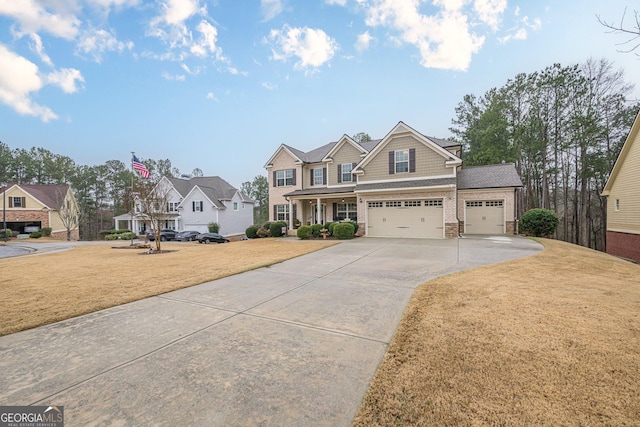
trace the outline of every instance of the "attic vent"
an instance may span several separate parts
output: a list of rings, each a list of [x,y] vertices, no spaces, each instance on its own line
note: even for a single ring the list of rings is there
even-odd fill
[[[190,179],[192,176],[189,174],[181,174],[180,178],[181,176],[181,178]]]

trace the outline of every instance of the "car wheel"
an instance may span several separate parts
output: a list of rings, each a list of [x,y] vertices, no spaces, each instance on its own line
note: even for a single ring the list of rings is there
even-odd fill
[[[210,242],[210,240],[209,239],[205,239],[204,242],[205,244],[209,244]]]
[[[165,241],[168,239],[164,236],[160,236],[160,241]]]

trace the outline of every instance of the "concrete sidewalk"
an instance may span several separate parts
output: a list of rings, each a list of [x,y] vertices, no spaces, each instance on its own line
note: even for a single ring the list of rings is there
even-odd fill
[[[309,426],[349,426],[415,287],[434,277],[455,271],[532,255],[541,250],[541,245],[527,239],[499,237],[444,240],[360,238],[269,267],[264,268],[0,338],[0,405],[64,405],[66,426],[106,425]]]

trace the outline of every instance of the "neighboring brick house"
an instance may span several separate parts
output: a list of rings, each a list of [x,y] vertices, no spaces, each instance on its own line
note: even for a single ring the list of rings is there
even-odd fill
[[[359,223],[359,235],[386,237],[412,237],[447,238],[456,237],[459,232],[473,234],[515,234],[517,221],[516,208],[517,189],[523,186],[513,163],[462,168],[461,147],[458,143],[425,136],[400,121],[383,139],[359,143],[345,135],[336,142],[329,143],[306,153],[283,143],[264,166],[268,170],[269,190],[270,220],[285,220],[292,226],[295,217],[303,224],[324,223],[349,219]]]
[[[220,227],[220,233],[226,236],[234,236],[243,235],[247,227],[253,224],[253,213],[254,201],[223,179],[217,176],[207,177],[173,178],[162,177],[157,186],[165,186],[167,203],[162,227],[180,231],[190,230],[204,232],[208,232],[208,223],[217,223]],[[131,214],[124,214],[114,218],[116,230],[123,227],[141,233],[148,228],[148,219],[137,210],[133,217],[133,226],[131,222]]]
[[[607,216],[606,249],[607,253],[629,259],[640,264],[640,112],[639,112],[608,179],[603,191],[602,195],[607,197]]]
[[[52,228],[52,238],[67,239],[67,228],[61,216],[78,216],[78,209],[73,192],[68,185],[8,184],[4,193],[3,208],[3,220],[6,219],[8,229],[24,234],[46,227]],[[76,222],[70,230],[70,239],[79,240],[79,230]]]

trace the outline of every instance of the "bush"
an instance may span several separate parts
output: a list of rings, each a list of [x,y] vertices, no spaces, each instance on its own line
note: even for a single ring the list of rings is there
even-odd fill
[[[324,228],[328,230],[328,235],[331,235],[331,231],[333,227],[331,226],[335,223],[332,222],[328,222],[324,224]]]
[[[283,235],[282,230],[283,227],[287,228],[287,223],[283,221],[279,221],[271,223],[270,228],[269,227],[271,237],[280,237]]]
[[[314,238],[320,237],[320,232],[324,227],[324,225],[322,224],[313,224],[311,227],[311,233]]]
[[[116,233],[112,233],[114,234],[108,234],[104,236],[104,240],[109,241],[115,240],[119,239],[120,234]]]
[[[266,222],[261,226],[267,230],[269,230],[271,225],[271,222]]]
[[[29,234],[29,237],[32,238],[37,239],[42,237],[43,235],[44,234],[40,231],[36,232],[33,232]]]
[[[52,228],[50,227],[44,227],[39,231],[41,231],[43,236],[45,237],[49,237],[51,236]]]
[[[118,234],[120,240],[132,240],[137,238],[137,237],[136,233],[132,232],[124,232]]]
[[[253,239],[257,237],[257,232],[260,227],[256,225],[251,225],[245,231],[246,238]]]
[[[350,223],[354,226],[354,236],[358,231],[358,227],[359,229],[358,223],[356,222],[351,221]]]
[[[353,239],[355,232],[355,228],[352,222],[346,222],[340,223],[335,225],[333,229],[334,231],[334,236],[338,239]]]
[[[13,234],[12,230],[8,229],[4,230],[0,230],[0,239],[15,237]]]
[[[219,233],[220,227],[218,223],[212,222],[208,224],[208,228],[209,232],[214,233]]]
[[[548,236],[554,233],[558,227],[559,219],[556,213],[551,210],[538,208],[527,211],[522,217],[520,223],[520,231],[525,234],[540,237]]]
[[[326,228],[328,229],[330,235],[333,235],[334,231],[335,224],[336,225],[340,223],[334,222],[331,223],[330,222]]]
[[[260,227],[257,231],[257,237],[262,238],[269,237],[270,235],[270,230],[264,227]]]
[[[300,226],[297,230],[297,237],[304,240],[309,239],[309,238],[311,234],[311,226]]]

